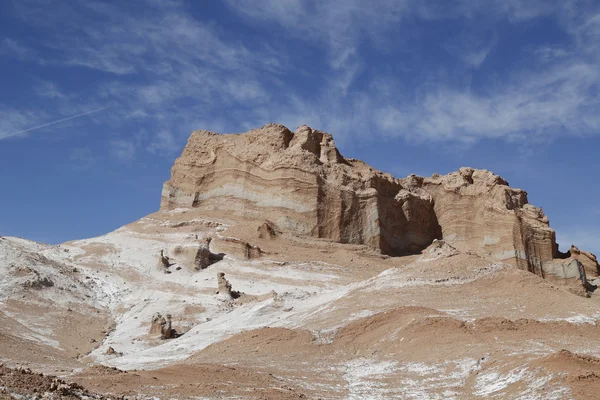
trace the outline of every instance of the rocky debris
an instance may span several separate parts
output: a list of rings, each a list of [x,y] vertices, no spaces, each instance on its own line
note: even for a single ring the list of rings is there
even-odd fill
[[[23,287],[28,288],[39,290],[46,288],[53,287],[55,283],[51,279],[47,277],[43,277],[36,271],[32,269],[27,269],[35,275],[34,277],[27,280],[23,283]]]
[[[262,251],[258,246],[254,246],[242,240],[236,238],[220,237],[212,240],[210,245],[212,254],[221,254],[243,259],[251,259],[260,258]]]
[[[187,240],[173,247],[161,251],[159,258],[162,269],[166,274],[170,274],[176,270],[178,271],[184,268],[197,271],[202,270],[215,263],[223,259],[224,254],[216,254],[211,252],[209,247],[212,237],[201,238],[198,243],[198,235],[188,235]],[[190,242],[190,239],[194,240],[194,236],[197,242]],[[167,251],[172,257],[167,256]],[[170,267],[177,265],[175,269]]]
[[[152,318],[151,325],[149,333],[152,335],[160,334],[160,339],[169,339],[174,338],[179,336],[176,330],[172,328],[172,319],[171,314],[167,314],[163,317],[160,313],[155,313]]]
[[[47,375],[33,372],[28,368],[21,367],[13,369],[0,365],[0,398],[13,399],[108,399],[107,397],[97,394],[92,393],[77,383],[69,382],[51,375]]]
[[[459,254],[459,251],[455,248],[447,243],[443,240],[439,240],[435,239],[433,243],[424,250],[423,249],[422,256],[418,259],[421,261],[425,261],[436,260],[442,258],[446,258],[454,256]]]
[[[114,348],[110,346],[106,351],[105,354],[108,355],[116,355],[121,356],[124,354],[121,352],[117,352]]]
[[[590,298],[591,297],[590,292],[581,284],[577,284],[579,285],[575,285],[567,287],[566,289],[568,292],[578,296],[586,298]]]
[[[225,277],[225,273],[219,272],[217,274],[217,278],[218,288],[216,292],[219,296],[228,300],[240,298],[241,293],[232,289],[232,285]]]
[[[173,265],[176,263],[170,263],[170,258],[164,254],[164,250],[161,250],[160,255],[160,261],[164,269],[167,270]]]
[[[170,180],[164,184],[160,209],[167,210],[182,207],[224,211],[255,221],[263,221],[266,213],[279,228],[295,234],[326,238],[342,243],[365,244],[388,255],[400,255],[419,252],[431,244],[434,239],[442,239],[459,251],[469,251],[509,263],[543,276],[543,264],[560,257],[554,234],[542,209],[528,204],[526,191],[509,187],[507,181],[489,171],[464,168],[446,175],[434,175],[429,178],[412,175],[401,180],[379,171],[358,160],[344,158],[338,151],[330,134],[303,125],[293,133],[283,125],[270,124],[238,135],[221,135],[206,131],[193,131],[184,150],[173,166]],[[258,229],[259,238],[272,238],[276,236],[273,226],[263,222]],[[246,250],[241,248],[237,250],[242,256]]]
[[[201,270],[206,268],[212,264],[212,254],[208,246],[201,245],[198,249],[194,261],[194,268],[197,270]]]
[[[198,249],[194,260],[194,264],[195,270],[200,270],[204,269],[217,262],[223,260],[225,253],[215,253],[211,251],[210,247],[209,247],[213,240],[213,238],[207,238],[205,242]]]
[[[258,237],[261,239],[275,239],[279,234],[279,233],[276,229],[273,223],[269,221],[266,221],[258,227],[257,232],[258,230]]]

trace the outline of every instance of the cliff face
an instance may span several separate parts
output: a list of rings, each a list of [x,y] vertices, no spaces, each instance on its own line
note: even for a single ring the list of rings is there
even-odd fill
[[[335,146],[331,135],[303,126],[294,134],[282,125],[269,124],[260,129],[237,135],[220,135],[205,131],[197,131],[192,134],[180,158],[176,160],[170,180],[165,183],[162,194],[161,209],[171,209],[179,207],[196,207],[201,209],[226,211],[252,219],[273,221],[279,228],[300,234],[329,239],[344,243],[366,244],[389,254],[397,255],[420,250],[442,235],[435,215],[431,196],[423,191],[410,191],[390,175],[373,169],[363,162],[342,157]]]
[[[228,212],[262,222],[267,219],[273,222],[281,229],[304,235],[330,239],[343,243],[365,244],[390,255],[413,253],[425,248],[435,239],[443,239],[460,250],[473,252],[486,257],[511,262],[521,268],[543,275],[543,264],[559,256],[554,234],[542,210],[528,204],[526,191],[511,188],[504,179],[488,171],[464,168],[444,176],[420,177],[414,175],[400,179],[374,169],[361,161],[342,157],[335,146],[331,135],[303,126],[293,133],[282,125],[270,124],[243,134],[220,135],[206,131],[197,131],[192,134],[181,156],[173,166],[171,179],[165,183],[162,194],[161,209],[166,210],[181,207],[191,207]]]
[[[423,178],[412,175],[402,180],[403,184],[411,189],[420,188],[432,196],[434,203],[434,211],[442,228],[443,238],[459,249],[485,255],[495,259],[512,262],[521,268],[542,275],[542,265],[558,256],[558,247],[555,240],[555,234],[541,208],[537,208],[528,203],[526,191],[511,188],[504,179],[486,170],[475,170],[471,168],[462,168],[458,171],[444,176],[435,175],[429,178]]]

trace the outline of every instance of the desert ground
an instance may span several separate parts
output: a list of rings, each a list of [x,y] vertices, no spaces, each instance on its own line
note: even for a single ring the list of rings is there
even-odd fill
[[[386,257],[365,246],[342,244],[320,239],[299,238],[284,233],[260,239],[258,227],[225,215],[195,215],[193,210],[175,210],[153,214],[101,237],[51,246],[11,237],[0,238],[1,294],[0,356],[5,366],[0,375],[3,396],[10,399],[13,392],[32,398],[50,390],[16,367],[59,377],[66,382],[75,382],[96,395],[114,398],[231,398],[288,399],[303,398],[344,399],[380,398],[433,399],[465,398],[596,399],[600,385],[599,305],[597,296],[585,297],[573,293],[565,287],[509,265],[460,252],[440,240],[418,255]],[[197,244],[209,237],[231,247],[228,255],[199,271],[194,264]],[[154,313],[169,314],[178,337],[166,339],[150,332]],[[240,297],[234,298],[218,290],[217,273],[223,273]],[[260,248],[261,257],[249,258],[245,253],[246,244]],[[160,260],[161,249],[169,256],[172,265],[165,269]]]
[[[246,134],[221,136],[203,130],[193,134],[163,190],[161,210],[102,236],[52,246],[15,237],[0,238],[0,399],[541,399],[600,399],[600,301],[596,289],[600,267],[595,256],[575,247],[561,253],[544,212],[528,203],[525,191],[509,187],[507,182],[488,171],[465,168],[445,176],[395,178],[339,154],[330,135],[303,126],[294,134],[281,125],[271,124]]]

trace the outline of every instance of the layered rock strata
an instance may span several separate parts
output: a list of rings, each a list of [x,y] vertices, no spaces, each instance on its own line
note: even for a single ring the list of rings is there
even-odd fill
[[[343,243],[364,244],[391,256],[419,252],[437,239],[443,239],[457,249],[512,263],[519,267],[543,276],[545,263],[569,256],[559,253],[554,232],[542,210],[529,204],[525,190],[511,188],[505,180],[489,171],[464,168],[444,176],[437,175],[427,178],[414,175],[401,179],[374,169],[361,161],[342,157],[329,134],[303,126],[293,133],[282,125],[270,124],[243,134],[222,135],[206,131],[193,132],[182,154],[176,161],[171,172],[171,179],[164,184],[161,202],[161,210],[188,207],[231,213],[255,221],[263,221],[266,215],[278,229],[296,234],[328,239]],[[595,257],[583,255],[585,265],[586,272],[597,268]]]
[[[437,221],[431,196],[426,193],[407,190],[399,181],[389,174],[378,171],[359,161],[342,157],[335,146],[331,135],[303,126],[294,134],[282,125],[271,124],[244,134],[221,135],[206,131],[197,131],[192,134],[181,156],[175,162],[170,180],[164,184],[161,205],[163,210],[185,207],[224,211],[251,219],[264,220],[265,214],[280,229],[292,231],[297,234],[331,239],[338,242],[365,244],[391,255],[398,255],[417,251],[427,246],[436,238],[441,238],[441,229]]]
[[[559,256],[554,230],[550,228],[548,219],[541,208],[537,208],[528,203],[527,194],[524,190],[511,188],[506,180],[486,170],[477,170],[470,168],[462,168],[445,176],[435,175],[427,179],[413,175],[400,180],[403,185],[413,191],[424,191],[432,197],[434,205],[434,212],[442,230],[443,238],[459,250],[472,252],[500,260],[513,262],[521,268],[542,275],[542,264]]]
[[[237,258],[250,259],[258,258],[261,256],[261,252],[260,248],[239,239],[224,237],[220,237],[212,240],[210,244],[210,251],[217,254],[226,254]]]

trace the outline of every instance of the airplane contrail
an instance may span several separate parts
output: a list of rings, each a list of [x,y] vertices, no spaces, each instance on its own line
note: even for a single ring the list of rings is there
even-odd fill
[[[23,130],[18,132],[16,132],[2,136],[0,136],[0,139],[2,139],[14,136],[42,128],[62,122],[74,119],[83,116],[104,110],[105,109],[112,107],[112,104],[101,108],[89,111],[72,116],[61,119],[41,125]]]

